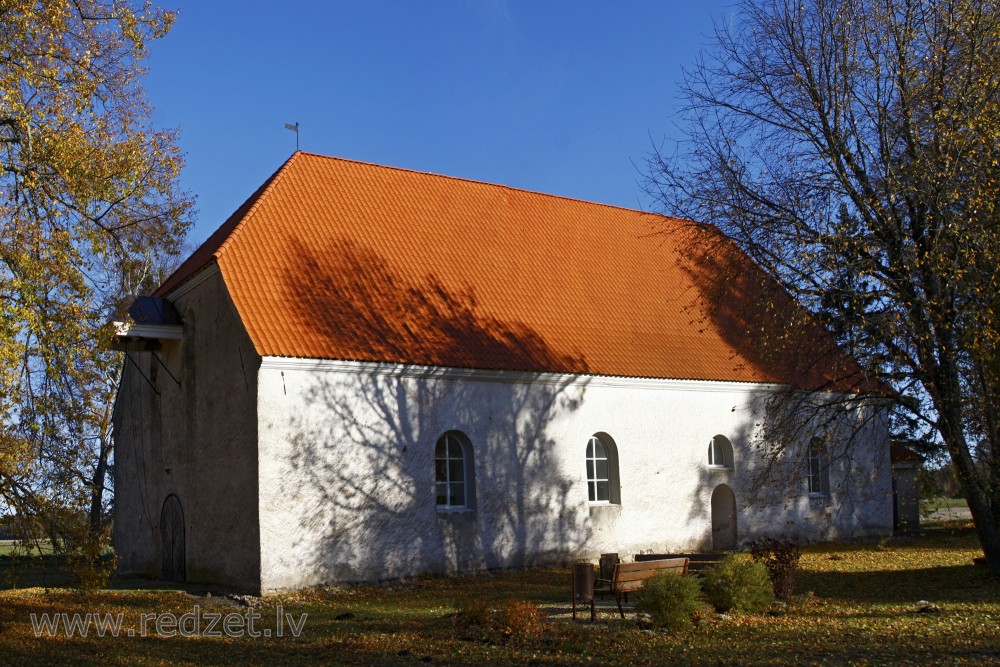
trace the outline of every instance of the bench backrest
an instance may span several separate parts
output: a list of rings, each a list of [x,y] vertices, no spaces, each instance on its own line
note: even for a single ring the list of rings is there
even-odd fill
[[[619,592],[628,592],[642,588],[646,580],[663,572],[671,572],[677,574],[686,574],[688,567],[688,558],[672,558],[668,559],[628,563],[619,563],[616,567],[613,582],[613,589]]]
[[[668,554],[664,553],[656,554],[634,554],[634,560],[638,562],[641,561],[660,560],[672,558],[680,558],[685,557],[689,559],[688,568],[688,573],[702,573],[716,566],[725,554],[718,552],[710,552],[706,553],[680,553]]]

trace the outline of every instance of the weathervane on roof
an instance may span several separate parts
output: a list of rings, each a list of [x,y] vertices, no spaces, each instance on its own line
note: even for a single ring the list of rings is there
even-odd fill
[[[290,123],[285,123],[284,128],[295,132],[296,136],[296,151],[300,150],[299,149],[299,122],[295,122],[294,124]]]

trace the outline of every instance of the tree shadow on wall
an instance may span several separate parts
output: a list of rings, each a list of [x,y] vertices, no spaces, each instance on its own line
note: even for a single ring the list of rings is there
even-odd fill
[[[802,486],[801,479],[791,476],[787,465],[779,482],[776,475],[777,465],[767,475],[762,471],[760,458],[756,450],[755,431],[759,415],[754,413],[759,400],[752,398],[746,402],[732,406],[732,411],[749,411],[750,415],[733,430],[721,429],[703,442],[700,464],[696,470],[695,491],[687,505],[686,521],[690,525],[704,525],[705,530],[699,542],[692,543],[692,548],[703,551],[719,550],[715,533],[716,522],[727,523],[724,516],[717,517],[712,500],[715,491],[722,485],[728,486],[734,496],[737,547],[765,535],[775,536],[800,535],[813,539],[818,537],[812,527],[799,522],[795,510]],[[732,466],[709,466],[709,454],[715,434],[723,436],[730,442],[733,450]],[[762,511],[767,513],[766,525],[762,526]],[[719,512],[725,512],[726,504],[720,503]]]
[[[697,491],[688,504],[688,523],[707,522],[707,529],[700,547],[705,550],[717,548],[714,544],[715,509],[712,502],[713,492],[722,484],[729,486],[735,498],[738,543],[743,546],[762,537],[791,538],[804,543],[861,536],[868,528],[863,502],[880,498],[880,487],[873,484],[872,470],[863,466],[860,457],[850,451],[850,432],[841,440],[830,436],[829,478],[833,493],[817,497],[808,494],[808,448],[789,445],[779,452],[764,440],[767,415],[760,406],[774,400],[769,397],[759,397],[735,408],[752,411],[748,419],[733,431],[720,434],[731,440],[734,451],[733,469],[715,468],[707,466],[709,441],[705,442],[702,464],[697,473]],[[860,532],[850,526],[863,528]]]
[[[700,525],[706,527],[699,541],[692,542],[691,548],[697,551],[713,551],[721,548],[715,542],[714,530],[716,519],[712,501],[713,494],[719,486],[726,485],[731,489],[735,498],[735,518],[737,525],[737,541],[742,541],[746,536],[746,494],[745,484],[748,461],[743,455],[748,430],[745,424],[735,432],[721,429],[703,441],[700,463],[695,470],[695,490],[687,505],[686,524],[691,525]],[[709,467],[709,450],[715,435],[721,435],[731,442],[733,453],[733,467]]]
[[[588,368],[582,358],[558,353],[527,326],[508,324],[481,312],[472,291],[453,292],[431,274],[418,283],[409,282],[374,252],[341,242],[316,253],[300,246],[297,267],[286,275],[291,294],[303,305],[301,324],[313,334],[338,344],[342,358],[419,364],[408,366],[387,363],[362,372],[315,372],[296,381],[306,409],[289,420],[291,454],[285,492],[302,511],[293,529],[295,568],[308,568],[317,583],[407,576],[425,572],[445,573],[567,559],[588,540],[585,485],[575,467],[567,471],[555,453],[558,420],[579,408],[586,388],[584,379],[539,373],[544,369],[581,374]],[[475,467],[468,511],[438,511],[435,492],[435,446],[440,436],[457,430],[467,437]],[[516,381],[484,382],[443,372],[441,368],[471,368],[520,371]]]
[[[834,537],[818,533],[819,526],[795,526],[796,515],[806,508],[808,516],[848,525],[851,521],[865,523],[863,504],[880,499],[887,492],[877,471],[888,468],[888,447],[878,448],[883,416],[873,403],[884,403],[892,390],[873,379],[857,361],[841,347],[816,316],[792,298],[787,291],[718,230],[693,223],[682,232],[686,249],[682,267],[699,293],[698,326],[714,330],[734,351],[731,361],[734,372],[750,371],[761,381],[775,385],[734,410],[746,410],[751,417],[736,438],[745,446],[745,462],[737,466],[738,478],[733,487],[744,507],[766,508],[775,521],[769,533],[810,531],[816,537]],[[808,500],[809,444],[815,437],[826,447],[824,466],[834,488],[827,501]]]

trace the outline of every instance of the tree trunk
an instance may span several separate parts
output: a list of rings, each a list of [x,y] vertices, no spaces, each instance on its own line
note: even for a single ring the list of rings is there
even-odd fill
[[[994,518],[1000,521],[1000,421],[996,408],[997,402],[1000,398],[994,388],[994,383],[987,380],[986,375],[981,369],[980,374],[981,394],[983,398],[983,418],[985,425],[987,448],[985,455],[985,467],[989,475],[990,497]]]
[[[991,501],[978,481],[975,467],[962,426],[961,409],[958,399],[936,396],[935,400],[941,423],[940,430],[971,513],[975,528],[986,558],[987,566],[994,576],[1000,577],[1000,529],[997,524]]]
[[[103,509],[103,501],[108,464],[108,460],[111,449],[108,443],[108,438],[102,436],[99,454],[91,482],[91,493],[89,517],[90,533],[92,537],[97,537],[101,532],[104,520]]]

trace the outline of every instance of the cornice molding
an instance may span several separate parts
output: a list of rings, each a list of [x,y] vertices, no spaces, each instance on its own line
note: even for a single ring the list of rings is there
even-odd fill
[[[261,361],[260,370],[268,370],[375,375],[379,376],[505,383],[571,386],[586,386],[709,392],[757,391],[762,392],[772,392],[785,388],[783,385],[745,382],[732,382],[704,380],[645,378],[523,371],[471,369],[413,365],[406,364],[266,356]]]

